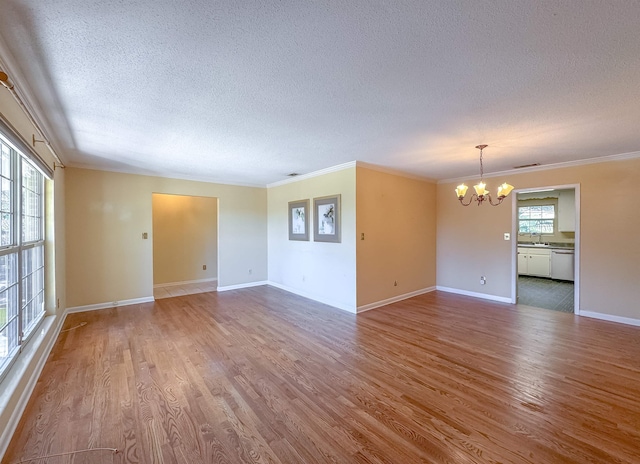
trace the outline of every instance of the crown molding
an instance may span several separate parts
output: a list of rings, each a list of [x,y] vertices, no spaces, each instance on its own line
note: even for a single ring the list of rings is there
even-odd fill
[[[572,167],[595,164],[640,158],[640,151],[636,151],[627,153],[597,157],[579,160],[549,164],[519,169],[513,169],[491,173],[485,173],[483,178],[490,178],[507,175],[514,175],[518,174]],[[454,183],[467,180],[471,177],[479,177],[475,175],[438,180],[437,184]]]

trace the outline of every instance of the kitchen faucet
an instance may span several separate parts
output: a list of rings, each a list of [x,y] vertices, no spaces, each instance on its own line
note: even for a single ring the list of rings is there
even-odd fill
[[[542,243],[541,242],[541,238],[542,234],[540,233],[531,233],[532,243],[534,242],[533,237],[537,236],[538,238],[538,244]]]

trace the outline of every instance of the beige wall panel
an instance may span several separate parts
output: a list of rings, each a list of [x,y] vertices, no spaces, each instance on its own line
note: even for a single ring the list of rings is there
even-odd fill
[[[267,280],[266,214],[266,189],[218,184],[72,168],[67,168],[66,195],[67,277],[67,302],[70,307],[147,297],[153,295],[153,257],[151,238],[143,241],[142,232],[152,233],[152,193],[158,193],[212,197],[219,197],[219,287]]]
[[[436,282],[436,204],[435,199],[436,185],[430,182],[422,181],[360,167],[358,167],[356,180],[357,201],[357,305],[362,306],[435,286]],[[360,240],[363,233],[365,240]]]
[[[519,189],[579,184],[581,197],[580,245],[581,261],[579,270],[581,279],[580,310],[631,318],[640,319],[637,284],[640,280],[640,242],[637,238],[640,221],[633,195],[640,177],[640,158],[615,161],[490,178],[486,181],[492,189],[505,180]],[[512,274],[511,243],[503,240],[502,233],[511,231],[511,201],[515,201],[515,195],[511,195],[507,202],[500,207],[480,206],[461,207],[455,195],[453,183],[438,184],[437,205],[437,285],[510,298]],[[479,275],[487,275],[487,285],[479,286]],[[473,183],[476,179],[470,178],[468,183]]]
[[[153,285],[217,278],[217,198],[177,195],[153,194],[153,233],[151,237],[153,242]],[[204,264],[208,269],[202,270]]]
[[[268,204],[269,280],[295,292],[349,311],[355,312],[356,298],[356,256],[355,233],[356,202],[355,195],[355,167],[274,187],[268,188]],[[313,233],[310,234],[310,241],[289,241],[288,236],[288,202],[309,199],[313,210],[313,198],[327,196],[341,193],[341,243],[313,242]],[[313,215],[311,215],[310,226],[313,231]]]

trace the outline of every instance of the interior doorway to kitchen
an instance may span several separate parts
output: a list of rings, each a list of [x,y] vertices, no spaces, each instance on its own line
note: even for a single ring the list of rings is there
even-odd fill
[[[513,205],[513,265],[512,302],[522,305],[579,314],[579,294],[580,194],[579,185],[563,185],[520,190],[516,192],[516,200]]]
[[[168,298],[189,294],[216,291],[218,274],[218,199],[214,197],[163,194],[155,193],[152,195],[153,239],[153,279],[155,299]]]

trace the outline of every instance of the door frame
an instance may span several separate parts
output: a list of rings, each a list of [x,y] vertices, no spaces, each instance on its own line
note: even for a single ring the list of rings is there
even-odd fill
[[[514,194],[512,202],[512,228],[511,232],[512,242],[512,273],[511,296],[511,303],[516,305],[517,299],[517,280],[518,276],[517,263],[518,211],[517,193],[523,193],[534,192],[549,189],[558,190],[575,189],[575,232],[574,279],[574,314],[580,315],[580,254],[581,235],[580,228],[580,183],[576,184],[570,184],[542,186],[518,189],[514,189]]]

